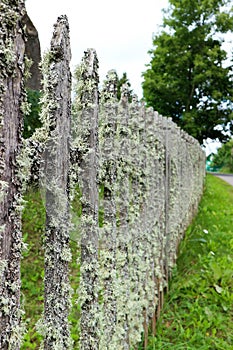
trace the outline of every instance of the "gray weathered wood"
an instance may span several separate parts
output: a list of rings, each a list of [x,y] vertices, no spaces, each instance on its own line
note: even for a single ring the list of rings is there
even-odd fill
[[[0,48],[1,52],[0,61],[0,349],[5,350],[10,349],[19,350],[21,339],[23,335],[23,329],[21,325],[20,296],[20,264],[22,243],[21,238],[21,226],[22,186],[19,166],[17,159],[21,151],[22,143],[22,134],[23,112],[25,100],[23,74],[24,72],[24,59],[25,43],[21,20],[25,10],[23,1],[5,1],[1,3],[0,22]]]
[[[100,125],[99,129],[100,149],[100,183],[103,190],[103,201],[102,205],[103,213],[103,223],[102,232],[100,236],[100,272],[101,286],[103,298],[102,309],[100,324],[101,331],[100,342],[100,349],[105,350],[110,350],[116,348],[115,344],[117,315],[116,304],[116,215],[116,128],[118,103],[117,98],[117,73],[113,70],[108,72],[101,94],[100,109]]]
[[[99,80],[98,73],[98,60],[95,50],[90,49],[86,51],[80,66],[76,69],[75,76],[77,81],[74,122],[76,123],[76,134],[74,137],[73,147],[79,155],[78,180],[79,187],[82,195],[81,200],[82,207],[81,228],[81,253],[80,282],[79,293],[81,309],[81,317],[80,326],[81,330],[80,341],[80,350],[97,350],[99,346],[98,322],[99,314],[98,296],[99,290],[99,280],[98,276],[99,272],[98,253],[98,237],[99,233],[98,224],[98,156],[99,152],[98,147],[98,84]]]
[[[70,133],[71,97],[71,75],[69,65],[71,58],[68,21],[66,16],[60,16],[55,25],[50,49],[44,58],[43,69],[43,87],[42,110],[42,119],[48,132],[46,141],[44,146],[43,161],[43,165],[41,169],[41,181],[45,191],[46,209],[45,250],[45,275],[44,280],[45,290],[44,313],[43,317],[38,324],[38,328],[44,336],[44,350],[61,349],[68,349],[72,348],[72,343],[70,337],[68,318],[70,303],[70,295],[69,274],[68,264],[71,258],[71,254],[69,246],[69,232],[70,226],[69,201]]]
[[[140,134],[145,126],[144,113],[144,107],[141,106],[136,95],[133,95],[132,101],[129,105],[129,175],[130,183],[129,200],[130,204],[129,211],[129,227],[130,233],[129,256],[129,263],[130,290],[129,301],[130,305],[129,312],[129,339],[131,347],[135,346],[139,343],[143,329],[143,325],[144,317],[143,313],[144,301],[144,289],[141,282],[143,273],[142,270],[144,261],[142,247],[143,244],[142,239],[143,225],[141,225],[141,219],[140,215],[142,206],[144,202],[144,184],[143,179],[145,154],[144,153],[144,144],[140,138]]]
[[[129,88],[127,84],[122,85],[121,98],[118,107],[117,130],[117,171],[116,192],[117,190],[116,206],[118,223],[117,228],[117,252],[116,256],[117,272],[117,332],[118,349],[127,350],[130,348],[129,342],[129,321],[128,317],[129,313],[129,297],[130,289],[128,257],[128,251],[130,238],[130,234],[128,222],[129,216],[129,165],[130,161],[129,146],[128,110],[128,98]]]

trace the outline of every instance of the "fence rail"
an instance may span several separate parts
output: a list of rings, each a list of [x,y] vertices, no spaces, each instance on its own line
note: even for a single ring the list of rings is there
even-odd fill
[[[99,91],[98,60],[94,49],[87,50],[81,63],[75,71],[74,98],[71,117],[71,79],[69,67],[70,54],[68,22],[66,16],[60,16],[55,27],[50,50],[45,56],[43,66],[43,90],[41,119],[44,125],[22,146],[20,126],[22,119],[20,90],[23,85],[23,69],[16,75],[19,69],[16,64],[12,66],[13,71],[8,71],[4,59],[0,63],[5,69],[1,75],[1,97],[0,101],[1,119],[1,192],[0,203],[1,207],[0,264],[1,279],[0,292],[0,320],[1,330],[0,349],[20,349],[20,338],[16,332],[22,333],[19,301],[20,279],[19,275],[21,238],[20,217],[15,201],[21,198],[22,188],[20,181],[39,177],[44,187],[46,202],[45,263],[45,296],[44,313],[39,323],[39,328],[44,337],[43,349],[73,349],[68,322],[70,294],[68,263],[70,259],[69,241],[70,219],[69,209],[71,198],[78,186],[81,196],[82,213],[80,226],[72,228],[80,239],[81,256],[80,269],[79,301],[81,308],[79,348],[83,350],[123,350],[136,349],[144,331],[146,349],[148,329],[151,323],[153,332],[163,304],[163,296],[176,261],[178,245],[197,210],[202,193],[205,175],[205,155],[197,141],[183,131],[169,118],[164,118],[151,108],[146,108],[143,102],[139,102],[136,95],[128,102],[129,91],[127,85],[122,86],[121,101],[117,100],[117,76],[115,71],[109,71],[101,89]],[[14,23],[14,30],[6,35],[12,35],[12,43],[20,39],[21,43],[10,48],[19,59],[23,51],[23,41],[19,35],[20,20]],[[8,113],[10,100],[9,91],[18,98],[15,103],[16,108]],[[15,10],[19,15],[22,11],[22,1],[18,1]],[[15,134],[16,140],[9,143],[8,131]],[[16,180],[6,174],[16,174]]]

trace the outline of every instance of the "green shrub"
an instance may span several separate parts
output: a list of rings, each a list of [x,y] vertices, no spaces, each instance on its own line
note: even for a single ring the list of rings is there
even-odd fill
[[[39,104],[41,94],[40,91],[35,90],[27,89],[27,98],[29,105],[30,103],[31,110],[29,114],[24,116],[24,125],[23,136],[24,138],[28,138],[34,133],[35,129],[41,127],[41,123],[39,117],[41,107],[40,106],[40,102]]]

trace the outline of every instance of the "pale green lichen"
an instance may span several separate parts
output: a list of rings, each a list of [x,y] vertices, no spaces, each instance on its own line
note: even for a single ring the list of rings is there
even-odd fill
[[[14,350],[18,348],[19,346],[23,341],[24,336],[26,333],[26,329],[25,324],[21,323],[20,325],[15,325],[11,334],[8,345],[8,349],[10,350]]]
[[[46,322],[44,321],[44,317],[42,317],[36,324],[36,328],[39,334],[40,334],[45,338],[49,339],[53,339],[53,345],[52,349],[55,350],[64,350],[64,340],[62,336],[61,337],[62,331],[62,325],[59,329],[59,327],[55,328],[52,319],[51,322]],[[70,337],[65,344],[65,349],[70,350],[74,349],[73,348],[73,341]],[[45,349],[44,348],[43,344],[41,344],[40,349],[41,350]]]
[[[79,295],[81,306],[81,316],[80,325],[81,329],[80,340],[80,349],[98,349],[99,338],[98,337],[98,326],[99,312],[98,299],[99,287],[98,278],[99,273],[98,250],[98,239],[99,235],[98,224],[98,184],[97,180],[98,172],[98,106],[98,62],[95,50],[89,48],[84,54],[81,64],[75,71],[75,94],[73,110],[73,139],[72,146],[74,154],[78,155],[79,164],[74,165],[72,170],[75,174],[72,179],[77,179],[80,190],[82,194],[81,199],[82,209],[81,226],[81,235],[80,239],[81,247],[81,258]],[[75,188],[75,183],[71,187]]]
[[[3,276],[6,268],[7,266],[7,260],[1,260],[0,263],[0,276]],[[0,239],[1,237],[1,229],[0,231]],[[4,225],[2,228],[4,229]]]
[[[9,70],[13,71],[15,66],[16,56],[14,48],[14,42],[12,38],[8,38],[5,43],[5,45],[4,49],[2,49],[4,56],[4,63],[8,70]]]
[[[70,48],[69,39],[69,28],[66,16],[60,16],[57,21],[51,42],[51,49],[45,54],[42,65],[43,83],[43,92],[41,100],[41,111],[40,118],[42,123],[42,127],[36,131],[29,142],[31,142],[32,154],[34,154],[34,147],[40,146],[40,184],[41,192],[44,197],[46,209],[46,221],[44,245],[45,251],[45,275],[44,279],[45,291],[44,313],[37,325],[38,330],[44,337],[41,347],[56,349],[72,349],[72,341],[70,335],[70,325],[68,319],[69,310],[71,305],[71,289],[68,276],[69,270],[68,264],[71,259],[71,253],[69,245],[70,218],[69,209],[69,156],[70,120],[70,85],[69,52]]]
[[[30,114],[31,110],[31,104],[27,102],[29,101],[26,100],[22,102],[21,105],[21,111],[25,116]]]
[[[20,168],[21,172],[20,170],[19,176],[21,180],[23,187],[23,192],[25,192],[31,172],[32,158],[30,157],[33,153],[31,148],[29,145],[27,140],[23,140],[23,146],[21,151],[18,157],[17,158],[17,163]]]
[[[118,287],[117,282],[116,259],[116,207],[115,203],[116,179],[116,159],[117,155],[116,150],[116,140],[115,140],[118,103],[116,96],[117,91],[117,73],[113,70],[108,72],[107,77],[102,87],[100,102],[99,131],[99,142],[100,154],[99,158],[100,168],[99,176],[101,185],[103,189],[103,199],[100,200],[100,207],[104,214],[103,219],[103,226],[101,229],[99,240],[100,244],[100,280],[101,298],[104,300],[100,306],[100,340],[99,347],[102,349],[113,349],[118,348],[116,329],[117,299],[117,293]]]
[[[7,182],[5,181],[0,180],[0,202],[3,200],[7,190],[8,186],[9,186]]]
[[[10,313],[11,308],[10,305],[10,300],[8,298],[2,297],[0,298],[0,302],[1,308],[2,310],[5,315],[9,315]]]
[[[33,63],[33,60],[29,58],[26,56],[25,55],[24,62],[25,67],[24,78],[26,82],[31,76],[31,74],[30,69]]]
[[[104,214],[110,213],[111,206],[116,205],[116,210],[112,214],[116,221],[116,246],[111,247],[105,242],[106,236],[112,243],[114,228],[111,222],[104,220],[99,236],[100,248],[100,270],[101,296],[103,303],[100,308],[100,344],[103,349],[127,349],[135,346],[140,339],[143,326],[155,315],[156,309],[158,315],[162,304],[163,293],[176,260],[176,253],[178,244],[192,216],[199,200],[203,189],[204,165],[204,155],[198,143],[181,131],[170,119],[164,118],[151,109],[146,109],[143,103],[139,104],[135,95],[131,104],[127,103],[128,89],[123,86],[121,102],[117,105],[114,95],[107,90],[104,85],[101,97],[100,106],[100,122],[99,126],[100,134],[100,179],[103,187],[110,197],[99,202]],[[90,124],[79,119],[82,125],[83,129],[76,140],[76,146],[83,152],[89,153],[84,140],[88,135]],[[95,258],[86,264],[82,261],[81,268],[82,273],[93,271]],[[81,282],[81,305],[92,298]],[[83,222],[92,227],[95,223],[92,217],[84,216]],[[114,289],[111,300],[104,288],[106,282],[108,290]],[[115,320],[109,321],[107,312],[117,315]],[[116,172],[114,182],[112,177],[114,173],[109,172],[114,163]],[[95,248],[88,244],[88,250],[94,254]],[[82,170],[78,170],[78,177],[82,178],[83,174]],[[83,80],[79,86],[80,92],[85,84]],[[83,231],[83,238],[88,239],[88,235]],[[116,134],[112,129],[117,122]],[[82,76],[84,71],[82,66],[80,70]],[[83,194],[83,203],[87,200]],[[86,108],[94,106],[86,104]],[[104,301],[109,302],[105,307]],[[109,343],[105,344],[108,337]],[[81,110],[79,106],[76,110]]]
[[[69,247],[64,247],[62,250],[61,255],[61,259],[64,261],[70,262],[72,259],[72,255],[71,251]]]
[[[1,290],[0,307],[3,311],[1,317],[1,327],[0,343],[3,348],[12,349],[19,349],[24,333],[24,326],[21,322],[23,312],[20,308],[20,282],[19,275],[21,252],[21,213],[22,203],[21,199],[22,191],[22,187],[21,180],[19,175],[20,169],[17,163],[17,158],[21,150],[22,144],[22,119],[23,121],[22,108],[25,100],[24,79],[24,64],[23,60],[24,50],[24,38],[22,29],[19,22],[23,15],[25,10],[24,1],[7,1],[1,2],[0,20],[1,24],[0,47],[0,117],[1,155],[0,166],[1,188],[0,192],[1,202],[4,201],[1,224],[0,232],[0,236],[9,247],[2,252],[5,259],[1,261],[0,272],[1,283],[0,288]],[[6,95],[8,100],[14,101],[14,108],[6,108]],[[7,87],[9,86],[15,87],[16,93]],[[7,192],[7,186],[12,190]],[[12,133],[7,132],[12,128]],[[9,169],[5,168],[9,165]]]
[[[74,229],[81,249],[81,279],[79,289],[79,301],[82,311],[81,322],[81,349],[119,350],[134,347],[140,341],[143,328],[154,315],[155,311],[160,308],[162,294],[175,263],[177,246],[196,209],[203,190],[204,166],[204,155],[197,142],[177,128],[171,120],[162,117],[152,109],[148,109],[133,96],[132,104],[128,102],[129,92],[127,86],[123,86],[120,104],[116,99],[116,72],[110,71],[102,91],[100,103],[98,99],[98,86],[97,61],[94,50],[88,50],[75,73],[76,82],[73,109],[73,137],[71,146],[75,161],[70,172],[70,197],[74,197],[77,181],[80,188],[83,213],[78,224]],[[49,221],[47,228],[47,238],[56,229],[61,229],[63,233],[62,240],[55,235],[55,242],[46,241],[45,260],[48,269],[56,269],[55,255],[63,262],[67,263],[71,260],[70,248],[66,245],[70,226],[66,230],[60,214],[66,210],[66,195],[56,183],[57,178],[51,179],[44,170],[43,185],[47,191],[54,194],[54,198],[57,205],[47,209]],[[53,98],[53,92],[59,80],[55,67],[53,52],[48,52],[45,56],[42,68],[44,79],[44,94],[41,100],[43,106],[41,116],[43,127],[34,134],[31,140],[43,144],[42,148],[51,150],[51,159],[55,157],[55,151],[59,140],[52,131],[55,122],[54,113],[61,105],[60,98]],[[61,326],[55,327],[52,319],[45,314],[37,327],[45,338],[54,337],[53,348],[59,350],[64,348]],[[27,171],[31,166],[34,155],[33,147],[26,145],[18,164],[22,167],[21,180],[26,182],[30,175]],[[64,306],[63,301],[70,298],[69,285],[64,279],[57,287],[60,292],[61,300],[54,301],[52,295],[48,296],[49,303],[54,302],[54,311],[59,312]],[[104,189],[103,200],[100,200],[100,206],[104,213],[103,226],[100,232],[98,224],[99,179]],[[10,300],[2,298],[1,303],[5,313],[10,313]],[[5,59],[12,63],[13,58],[7,51],[10,47],[10,41],[5,54]],[[3,182],[1,187],[3,197],[8,184]],[[66,349],[72,348],[71,340],[66,338]],[[16,198],[16,210],[21,210],[21,202]],[[0,273],[7,267],[4,261],[0,267]],[[11,285],[11,290],[17,291],[17,283]],[[90,134],[94,141],[90,143]],[[98,111],[100,115],[98,128]],[[98,130],[100,151],[98,147]],[[22,108],[29,106],[22,104]],[[100,169],[98,178],[98,164]]]
[[[198,143],[181,131],[170,119],[164,118],[151,109],[146,109],[143,103],[139,104],[135,95],[131,105],[127,100],[127,88],[123,86],[121,102],[117,105],[114,94],[109,92],[104,86],[101,97],[100,106],[99,140],[100,144],[100,181],[108,196],[99,202],[104,215],[111,213],[116,221],[116,242],[112,241],[115,228],[105,217],[99,236],[100,250],[100,280],[102,305],[100,305],[100,344],[102,349],[128,349],[135,346],[140,339],[143,326],[155,315],[156,307],[159,315],[164,291],[167,285],[169,277],[176,260],[177,246],[194,212],[203,190],[204,165],[204,155]],[[80,112],[78,119],[82,125],[75,144],[84,155],[85,162],[94,149],[89,150],[84,138],[89,136],[90,125],[86,120],[82,121]],[[87,263],[81,262],[81,273],[91,272],[94,267],[96,256]],[[80,301],[83,306],[91,297],[81,280],[81,290]],[[85,215],[81,220],[83,227],[90,225],[92,230],[95,223],[94,217]],[[87,243],[88,251],[94,254],[97,246]],[[114,289],[111,300],[105,290],[105,287]],[[77,176],[82,186],[83,171],[78,169]],[[115,313],[117,319],[110,321],[107,316]],[[84,88],[85,80],[79,84],[79,92]],[[79,98],[77,111],[81,111],[81,98]],[[84,239],[89,240],[85,230],[82,234]],[[83,193],[82,200],[85,204],[88,199]],[[115,164],[115,168],[115,174],[109,171]],[[115,212],[111,212],[110,208],[115,205]],[[85,72],[81,66],[80,76]],[[117,122],[116,132],[112,129]],[[86,103],[86,108],[94,107]],[[86,84],[91,89],[93,84]],[[98,314],[98,309],[92,311]],[[113,242],[112,247],[108,243]]]

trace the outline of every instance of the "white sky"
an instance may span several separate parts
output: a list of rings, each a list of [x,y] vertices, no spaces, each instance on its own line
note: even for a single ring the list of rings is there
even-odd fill
[[[80,63],[84,51],[88,48],[92,48],[96,49],[99,62],[99,68],[100,82],[102,82],[106,75],[108,70],[115,69],[119,77],[122,77],[123,72],[126,72],[132,88],[139,98],[142,98],[142,90],[141,86],[142,80],[141,73],[146,70],[145,64],[149,63],[150,58],[147,52],[152,48],[152,39],[153,33],[157,32],[158,25],[162,23],[162,8],[167,8],[168,4],[168,0],[119,0],[115,1],[107,0],[87,0],[83,1],[75,0],[26,0],[26,5],[27,11],[31,19],[38,31],[42,50],[42,54],[49,46],[53,30],[53,25],[56,21],[59,15],[67,14],[70,26],[71,47],[72,53],[71,70]]]
[[[152,39],[153,33],[157,33],[159,25],[162,24],[162,9],[168,7],[168,0],[119,0],[115,1],[107,0],[87,0],[83,1],[75,0],[26,0],[26,8],[31,19],[38,31],[41,47],[42,55],[49,46],[53,30],[53,25],[56,21],[58,16],[66,14],[69,19],[72,56],[71,67],[73,73],[74,67],[79,64],[84,52],[88,48],[92,48],[96,49],[99,62],[99,66],[100,84],[110,69],[115,69],[119,77],[122,77],[123,72],[126,72],[132,88],[139,98],[142,99],[142,91],[141,84],[143,80],[141,76],[142,72],[146,70],[145,65],[150,62],[150,57],[147,52],[152,48]],[[209,153],[216,150],[216,143],[209,145],[206,150]]]

